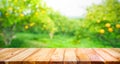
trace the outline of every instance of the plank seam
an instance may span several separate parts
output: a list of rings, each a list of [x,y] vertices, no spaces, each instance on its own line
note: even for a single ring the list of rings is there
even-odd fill
[[[25,48],[24,50],[22,50],[18,53],[13,56],[14,57],[15,56],[26,50]],[[8,57],[10,58],[6,58],[6,60],[12,58],[12,57]],[[18,51],[18,50],[17,49],[17,51]]]
[[[114,58],[118,60],[120,59],[115,57],[107,51],[103,49],[102,50]]]
[[[35,51],[27,57],[23,59],[23,61],[27,58],[31,56],[37,52],[41,50],[42,49],[39,49]]]

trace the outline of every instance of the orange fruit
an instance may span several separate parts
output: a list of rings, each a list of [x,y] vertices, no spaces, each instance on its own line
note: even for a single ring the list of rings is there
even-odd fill
[[[31,28],[33,26],[34,26],[35,23],[30,23]]]
[[[44,12],[46,11],[42,11],[42,14],[46,13]]]
[[[27,29],[29,28],[27,24],[24,28]]]
[[[102,21],[98,20],[97,19],[97,23],[100,23]]]
[[[20,17],[24,17],[24,14],[20,14]]]
[[[106,20],[105,16],[103,19],[104,20]]]
[[[38,16],[40,14],[37,12],[35,12],[35,15]]]
[[[112,25],[110,23],[106,23],[105,26],[106,27],[108,28]]]
[[[11,7],[9,7],[8,10],[12,11],[14,9]]]
[[[116,28],[120,28],[120,24],[116,24]]]
[[[102,28],[100,31],[101,34],[104,34],[105,32],[104,28],[103,30]]]
[[[6,13],[5,12],[5,16],[8,16],[10,14]]]
[[[109,33],[110,32],[113,32],[113,29],[112,28],[108,28]]]

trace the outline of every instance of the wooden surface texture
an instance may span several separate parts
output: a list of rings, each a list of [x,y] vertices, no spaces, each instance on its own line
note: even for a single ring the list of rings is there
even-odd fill
[[[120,48],[0,48],[0,64],[120,64]]]

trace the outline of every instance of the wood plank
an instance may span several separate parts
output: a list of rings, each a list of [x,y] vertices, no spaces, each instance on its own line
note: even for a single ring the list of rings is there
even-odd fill
[[[93,49],[89,48],[87,49],[83,49],[83,50],[85,53],[90,59],[90,61],[99,61],[103,62],[105,60],[97,54]]]
[[[3,48],[0,48],[1,51]]]
[[[83,64],[91,64],[89,57],[85,54],[85,52],[83,48],[77,48],[76,53],[77,58],[79,59],[78,63]]]
[[[1,62],[3,60],[5,60],[21,52],[23,49],[15,48],[16,49],[10,48],[11,49],[8,48],[6,49],[5,49],[1,51],[0,52],[0,58]]]
[[[0,55],[0,58],[2,58],[2,60],[6,60],[16,55],[25,50],[26,49],[12,49],[12,51],[4,53]]]
[[[119,61],[120,55],[120,51],[119,53],[120,48],[115,49],[113,48],[104,48],[106,49],[102,48],[65,48],[67,49],[63,48],[2,48],[4,49],[0,50],[0,64],[105,64],[103,63],[108,64],[120,64],[120,59]]]
[[[27,63],[32,64],[36,63],[37,64],[37,63],[44,64],[48,64],[49,61],[52,55],[55,50],[53,47],[53,49],[47,48],[43,48],[39,50],[34,54],[26,58],[24,61],[30,61]]]
[[[50,48],[52,49],[49,48],[45,49],[47,48],[42,49],[44,50],[44,53],[43,51],[39,57],[38,57],[37,61],[49,61],[51,57],[55,50],[55,48]]]
[[[63,62],[63,60],[64,56],[63,58],[65,49],[64,48],[60,49],[62,48],[56,48],[55,52],[53,53],[50,59],[50,64],[57,64],[55,63],[60,64],[64,63]]]
[[[119,60],[113,57],[112,56],[101,49],[99,48],[95,48],[97,49],[94,49],[97,53],[98,54],[104,59],[104,63],[106,64],[113,63],[113,64],[119,62]]]
[[[7,62],[12,61],[22,61],[27,57],[31,55],[33,53],[39,49],[34,48],[30,48],[28,49],[27,49],[15,56],[11,58],[6,60]]]
[[[89,58],[91,63],[103,64],[104,63],[104,59],[97,54],[92,48],[86,48],[82,49],[84,52]]]
[[[114,50],[109,48],[108,50],[108,48],[106,49],[104,48],[103,50],[107,52],[117,59],[120,60],[120,53],[115,51]]]
[[[120,48],[111,48],[114,50],[120,53]]]
[[[76,56],[75,51],[77,49],[73,48],[67,48],[65,49],[64,60],[64,64],[77,64],[77,60],[78,60]]]
[[[14,49],[12,48],[5,48],[1,50],[0,49],[0,54],[2,54],[8,52],[10,52],[8,51]]]

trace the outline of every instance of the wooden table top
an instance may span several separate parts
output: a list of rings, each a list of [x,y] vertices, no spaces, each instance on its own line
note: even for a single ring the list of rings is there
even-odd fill
[[[0,48],[0,64],[120,64],[120,48]]]

